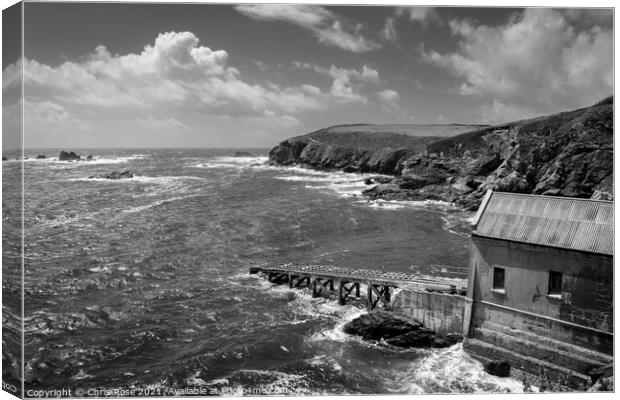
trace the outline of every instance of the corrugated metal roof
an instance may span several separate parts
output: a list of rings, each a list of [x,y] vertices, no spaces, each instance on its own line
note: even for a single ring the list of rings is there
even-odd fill
[[[485,197],[474,222],[474,235],[532,244],[604,254],[613,255],[614,241],[614,211],[613,202],[593,200],[496,192],[490,192]]]

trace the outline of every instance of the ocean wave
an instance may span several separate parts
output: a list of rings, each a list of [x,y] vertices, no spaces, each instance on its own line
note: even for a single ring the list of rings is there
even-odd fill
[[[46,164],[56,164],[68,167],[95,165],[104,164],[115,164],[126,163],[133,160],[144,159],[151,156],[151,154],[133,154],[126,156],[120,156],[104,155],[99,157],[95,157],[89,161],[84,160],[78,161],[71,161],[65,160],[61,161],[56,157],[51,157],[42,159],[30,158],[22,160],[13,159],[7,161],[10,162],[39,163]]]
[[[69,181],[99,182],[114,183],[132,183],[136,182],[140,183],[159,184],[169,184],[181,180],[188,180],[205,181],[206,179],[202,177],[192,176],[148,176],[134,175],[132,178],[112,179],[97,177],[89,178],[91,177],[70,178],[66,180]]]
[[[190,195],[184,196],[179,196],[168,198],[162,199],[143,205],[137,206],[122,210],[121,212],[126,214],[129,213],[135,213],[143,211],[163,204],[172,202],[185,199],[199,196],[199,194],[194,194]]]
[[[450,209],[458,209],[454,204],[437,200],[390,200],[376,199],[378,200],[369,199],[367,200],[360,200],[355,203],[361,204],[376,209],[394,210],[411,209],[420,209],[420,208],[432,210],[439,210],[444,211]]]
[[[348,198],[358,196],[362,194],[363,190],[367,188],[364,180],[369,177],[361,174],[351,174],[340,172],[319,172],[315,171],[309,174],[306,172],[311,170],[296,171],[297,172],[303,172],[303,174],[286,175],[273,177],[274,179],[292,182],[299,182],[306,183],[305,188],[309,189],[327,191],[334,193],[340,197]]]
[[[398,374],[394,383],[393,393],[423,394],[437,393],[523,393],[523,384],[513,378],[499,378],[486,373],[481,363],[470,357],[463,349],[461,343],[448,348],[432,350],[428,355],[413,362],[405,371]]]
[[[442,221],[443,221],[442,228],[446,231],[461,237],[467,238],[470,236],[472,218],[454,214],[450,214],[441,217]]]
[[[267,157],[214,157],[216,158],[207,159],[207,161],[196,164],[189,165],[189,167],[198,168],[209,168],[207,169],[226,168],[240,169],[251,168],[262,168],[267,160]]]
[[[271,370],[245,369],[239,369],[224,377],[213,380],[208,383],[199,378],[194,374],[187,379],[187,383],[191,382],[209,386],[221,395],[226,396],[288,395],[311,395],[320,393],[313,391],[304,375]]]

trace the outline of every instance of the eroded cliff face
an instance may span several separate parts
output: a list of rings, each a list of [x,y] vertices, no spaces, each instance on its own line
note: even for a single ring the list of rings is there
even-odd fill
[[[477,208],[485,192],[490,189],[499,191],[613,200],[613,96],[591,107],[543,117],[479,129],[446,139],[426,138],[416,146],[369,149],[359,148],[355,143],[345,146],[327,145],[307,136],[300,136],[280,143],[269,154],[270,163],[282,165],[299,165],[316,169],[385,174],[395,176],[390,181],[373,186],[364,193],[369,197],[392,199],[431,199],[452,202],[470,209]]]

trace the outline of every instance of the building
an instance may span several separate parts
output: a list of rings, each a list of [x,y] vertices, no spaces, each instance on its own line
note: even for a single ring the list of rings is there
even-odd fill
[[[485,197],[474,220],[473,226],[466,314],[464,320],[465,350],[480,361],[507,360],[512,366],[511,374],[535,385],[555,389],[565,388],[579,389],[590,383],[592,369],[613,362],[613,272],[614,216],[613,202],[495,192],[490,191]]]

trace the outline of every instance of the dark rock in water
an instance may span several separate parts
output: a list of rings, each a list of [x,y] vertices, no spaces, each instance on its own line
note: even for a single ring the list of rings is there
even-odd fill
[[[413,324],[398,318],[389,313],[383,312],[374,312],[372,313],[363,315],[347,323],[344,327],[344,332],[350,334],[360,336],[367,340],[377,340],[390,338],[408,333],[412,331],[420,329],[423,325],[421,323]]]
[[[48,157],[45,155],[39,154],[41,155],[38,155],[34,158],[37,159],[45,159]]]
[[[130,171],[126,170],[122,171],[115,171],[106,174],[89,176],[89,179],[97,178],[110,179],[114,180],[119,179],[129,179],[134,177],[134,176]]]
[[[450,344],[448,345],[453,345],[455,344],[463,341],[463,336],[462,334],[454,333],[450,333],[445,336],[445,340]]]
[[[485,372],[495,376],[502,377],[509,377],[510,373],[511,367],[508,361],[504,360],[493,360],[485,363],[484,368]]]
[[[91,161],[93,160],[93,156],[92,155],[88,155],[86,158],[86,161]]]
[[[4,157],[3,155],[2,160],[3,161],[8,161],[7,157]]]
[[[60,152],[58,158],[59,161],[68,161],[81,160],[81,156],[72,151],[71,152],[61,151]]]
[[[234,153],[234,157],[255,157],[255,155],[253,153],[245,151],[238,151]]]
[[[386,184],[391,182],[395,178],[384,176],[374,176],[376,177],[371,177],[366,179],[365,182],[366,185],[377,184]]]
[[[399,347],[425,347],[423,348],[431,347],[435,341],[435,334],[432,330],[426,329],[417,329],[408,332],[404,334],[385,339],[386,343]],[[438,347],[447,347],[442,345],[438,341]]]
[[[371,340],[378,341],[383,339],[387,344],[399,347],[407,348],[411,347],[424,348],[438,348],[449,347],[463,340],[462,335],[458,334],[449,334],[444,337],[437,334],[433,331],[424,327],[422,323],[418,322],[412,322],[403,320],[388,312],[373,312],[359,317],[346,324],[343,329],[345,333],[361,336],[364,340]]]
[[[342,171],[346,173],[354,173],[359,171],[359,168],[355,166],[347,166],[343,168]]]

